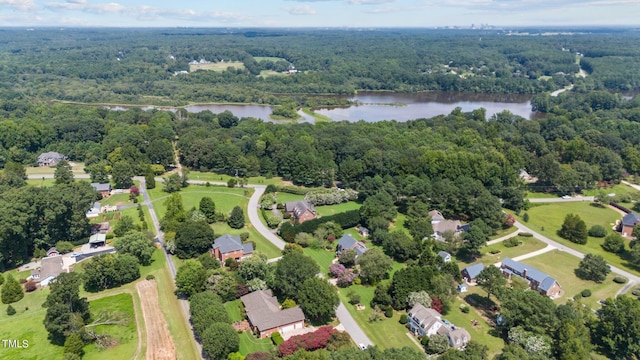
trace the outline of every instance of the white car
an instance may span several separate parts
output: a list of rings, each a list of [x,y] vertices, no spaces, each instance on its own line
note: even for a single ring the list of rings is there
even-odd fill
[[[359,345],[358,343],[358,348],[361,350],[366,350],[367,347],[363,344],[361,342]]]
[[[569,195],[565,195],[561,197],[563,198],[561,199],[569,199],[573,198]]]

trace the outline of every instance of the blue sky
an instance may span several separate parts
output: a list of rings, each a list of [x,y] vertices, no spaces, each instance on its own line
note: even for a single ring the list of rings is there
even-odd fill
[[[465,26],[487,24],[499,26],[562,25],[640,25],[640,0],[261,0],[101,0],[0,0],[0,26],[66,26],[169,27],[179,26],[202,27],[412,27]]]

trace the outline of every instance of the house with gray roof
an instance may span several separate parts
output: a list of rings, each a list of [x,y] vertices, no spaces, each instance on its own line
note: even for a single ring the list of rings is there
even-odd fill
[[[633,212],[630,212],[623,217],[620,226],[620,231],[622,235],[627,238],[631,238],[634,229],[636,225],[640,224],[640,215]]]
[[[37,160],[38,164],[38,166],[53,166],[57,165],[60,161],[68,159],[67,158],[67,157],[57,152],[46,152],[39,155]]]
[[[316,213],[314,205],[305,200],[301,201],[289,202],[285,203],[285,212],[291,214],[298,223],[302,223],[309,220],[316,218]]]
[[[104,198],[110,196],[112,189],[112,187],[110,183],[91,183],[91,186]]]
[[[210,253],[223,264],[225,264],[226,260],[231,258],[240,261],[245,258],[251,256],[254,250],[252,243],[242,243],[240,236],[225,234],[215,239]]]
[[[437,210],[433,210],[429,212],[429,215],[434,233],[430,236],[440,242],[445,242],[444,233],[449,232],[455,236],[459,236],[463,232],[468,230],[468,227],[464,225],[458,220],[449,220],[445,219],[443,215]]]
[[[275,298],[270,290],[258,290],[241,297],[246,313],[248,319],[253,330],[257,332],[260,338],[265,338],[276,332],[284,333],[304,328],[304,314],[299,306],[295,306],[287,309],[281,309],[276,297]]]
[[[368,250],[364,243],[355,239],[349,234],[344,234],[339,240],[336,247],[336,255],[340,255],[343,252],[350,249],[354,250],[356,253],[356,257],[358,257]]]
[[[441,314],[433,309],[425,307],[420,303],[414,305],[407,315],[407,326],[416,336],[431,336],[436,334],[445,335],[449,340],[450,346],[458,349],[462,349],[467,345],[471,338],[467,330],[463,328],[455,326],[448,321],[441,318]]]
[[[45,287],[60,274],[64,272],[63,267],[63,260],[61,255],[55,255],[46,257],[41,260],[40,267],[35,270],[31,271],[31,279],[37,284],[43,287]]]
[[[462,276],[469,285],[476,285],[476,279],[482,270],[484,270],[484,266],[481,262],[477,264],[471,265],[465,268],[461,271]]]
[[[451,254],[445,251],[439,251],[438,254],[438,256],[442,259],[444,263],[448,263],[451,262],[452,258]]]
[[[525,264],[515,261],[510,258],[505,258],[501,264],[500,269],[505,276],[509,278],[515,275],[527,281],[531,289],[537,291],[541,294],[554,299],[562,295],[562,291],[560,285],[556,280],[545,273]]]
[[[91,209],[89,209],[86,213],[86,217],[89,218],[94,218],[99,216],[101,212],[101,206],[100,202],[94,202]]]

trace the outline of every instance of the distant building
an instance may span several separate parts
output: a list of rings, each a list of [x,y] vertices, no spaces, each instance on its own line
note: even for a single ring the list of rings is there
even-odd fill
[[[60,161],[68,159],[67,158],[67,157],[57,152],[47,152],[40,154],[38,157],[38,166],[53,166],[57,165]]]
[[[109,197],[111,193],[112,189],[112,187],[110,183],[91,183],[91,185],[102,197],[103,198]]]
[[[277,298],[273,296],[271,290],[260,290],[248,294],[241,297],[246,313],[248,319],[253,330],[257,332],[260,338],[264,338],[275,332],[285,333],[295,330],[304,328],[304,314],[299,306],[295,306],[287,309],[281,309],[279,304]]]
[[[349,234],[344,234],[338,241],[336,249],[336,254],[339,255],[343,252],[351,249],[356,252],[356,257],[358,257],[368,250],[364,243],[355,239]]]
[[[86,217],[89,218],[94,218],[99,216],[101,212],[101,204],[98,202],[94,202],[91,209],[89,209],[86,213]]]
[[[537,291],[541,294],[549,297],[553,299],[560,297],[563,294],[559,283],[552,277],[534,268],[513,260],[510,258],[506,258],[502,261],[500,269],[505,276],[509,278],[515,275],[527,281],[531,289]]]
[[[451,262],[452,258],[451,254],[445,251],[440,251],[439,250],[438,255],[443,261],[443,262],[447,263]]]
[[[254,250],[252,243],[242,243],[241,238],[238,236],[226,234],[215,239],[210,253],[223,264],[230,258],[240,261],[243,259],[252,255]]]
[[[632,212],[625,215],[622,219],[620,226],[620,231],[622,235],[627,238],[632,238],[632,234],[635,227],[640,224],[640,215]]]
[[[368,237],[370,234],[370,232],[368,228],[364,227],[358,227],[358,232],[361,236],[366,237]]]
[[[463,269],[461,272],[463,279],[470,285],[476,285],[476,279],[482,270],[484,270],[484,266],[481,262],[477,264],[471,265]]]
[[[285,203],[285,212],[291,214],[298,223],[302,223],[309,220],[316,218],[316,212],[314,206],[310,203],[304,200],[300,201],[290,202]]]
[[[409,329],[417,336],[431,336],[437,334],[445,335],[449,340],[450,346],[457,349],[462,349],[467,345],[471,338],[467,330],[456,326],[441,318],[441,314],[432,308],[427,308],[420,304],[416,304],[409,312],[407,317]]]
[[[47,256],[41,260],[41,264],[39,268],[31,272],[30,278],[37,284],[43,287],[45,287],[60,274],[64,272],[63,267],[63,263],[62,256],[58,254],[58,255]]]
[[[441,242],[445,242],[444,233],[449,232],[455,236],[459,236],[460,234],[468,229],[468,225],[463,225],[460,221],[456,220],[446,220],[440,212],[436,210],[429,211],[429,217],[433,220],[431,220],[433,231],[434,231],[431,237]]]
[[[106,234],[104,233],[98,233],[91,235],[89,239],[89,243],[92,248],[98,247],[107,245],[106,244]]]

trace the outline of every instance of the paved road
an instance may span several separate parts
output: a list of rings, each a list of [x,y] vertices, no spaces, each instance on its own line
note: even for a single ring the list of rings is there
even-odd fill
[[[568,253],[581,259],[584,258],[585,254],[576,250],[567,247],[555,241],[550,239],[518,222],[514,224],[520,231],[531,233],[536,238],[550,245],[555,247],[560,250]],[[629,283],[618,293],[623,293],[630,289],[632,285],[640,283],[640,276],[635,275],[617,267],[610,265],[611,270],[615,273],[623,276],[629,279]]]
[[[253,187],[255,190],[249,201],[247,213],[252,226],[264,237],[280,249],[284,249],[286,243],[275,235],[260,221],[258,208],[259,200],[267,187],[260,185],[248,185],[248,187]],[[363,344],[366,346],[374,346],[373,342],[369,339],[348,311],[341,301],[336,311],[336,316],[345,329],[345,331],[349,334],[356,344]]]
[[[556,198],[535,198],[529,199],[529,202],[534,203],[544,203],[567,202],[578,202],[587,201],[591,202],[594,201],[595,197],[593,196],[576,196],[566,199],[560,197]]]

